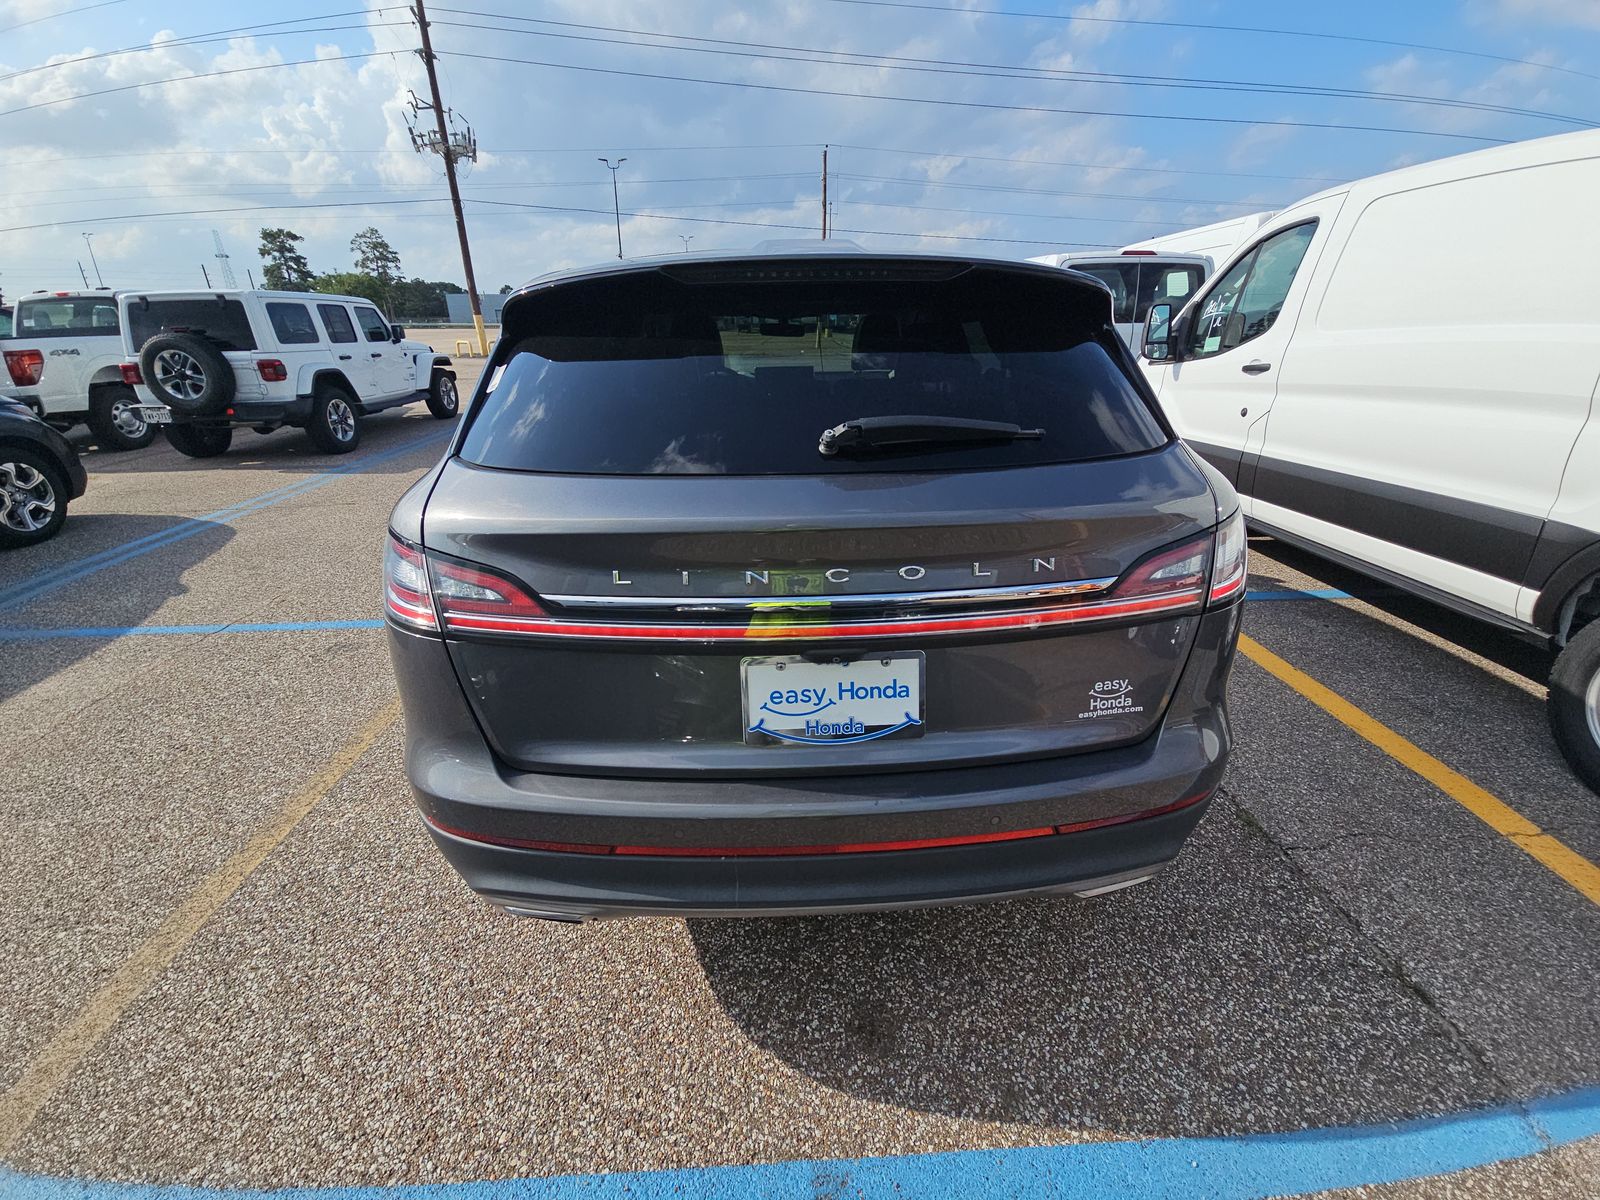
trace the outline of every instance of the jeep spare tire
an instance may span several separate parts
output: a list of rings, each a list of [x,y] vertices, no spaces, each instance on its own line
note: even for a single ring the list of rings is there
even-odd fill
[[[158,400],[177,413],[192,416],[213,415],[221,412],[235,397],[236,382],[232,366],[213,343],[198,334],[165,333],[152,336],[140,350],[139,365],[144,382]]]

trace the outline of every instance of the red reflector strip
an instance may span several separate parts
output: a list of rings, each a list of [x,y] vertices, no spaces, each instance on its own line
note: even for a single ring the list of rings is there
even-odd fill
[[[567,843],[513,838],[460,830],[424,815],[424,821],[435,830],[465,840],[513,848],[579,854],[683,858],[696,857],[776,857],[889,852],[986,844],[1068,834],[1134,822],[1179,811],[1209,798],[1213,792],[1209,790],[1151,810],[1069,824],[962,836],[861,843],[746,847],[679,847]]]
[[[1208,602],[1214,604],[1227,600],[1238,594],[1244,589],[1246,581],[1244,573],[1240,572],[1234,579],[1218,585],[1211,589],[1208,596]]]
[[[1179,611],[1195,607],[1203,595],[1197,588],[1163,595],[1082,604],[1064,608],[944,617],[814,624],[801,623],[734,625],[684,625],[593,622],[566,619],[497,617],[451,610],[444,613],[448,629],[455,630],[599,639],[630,639],[684,641],[729,641],[763,639],[821,640],[892,637],[1019,630]]]

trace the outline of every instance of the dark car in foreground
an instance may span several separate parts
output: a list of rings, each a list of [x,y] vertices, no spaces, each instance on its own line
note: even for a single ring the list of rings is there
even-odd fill
[[[1245,536],[1233,490],[1175,437],[1113,327],[1109,293],[1090,278],[1030,264],[865,252],[830,244],[624,263],[536,280],[506,302],[501,337],[450,452],[394,509],[387,549],[385,614],[407,720],[407,769],[425,823],[442,852],[480,895],[516,914],[571,920],[626,914],[770,914],[882,908],[1049,892],[1091,895],[1146,879],[1176,856],[1220,782],[1232,739],[1224,700],[1245,581]]]
[[[64,437],[23,404],[0,397],[0,550],[41,542],[57,534],[65,520],[69,502],[83,495],[88,478],[75,449]]]

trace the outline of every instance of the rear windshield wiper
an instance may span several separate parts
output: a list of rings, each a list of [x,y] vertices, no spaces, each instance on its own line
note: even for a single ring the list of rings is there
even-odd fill
[[[844,451],[915,446],[919,444],[949,446],[1040,439],[1046,433],[1042,428],[1026,429],[1014,423],[928,415],[865,417],[848,421],[822,432],[817,449],[823,456],[832,456]]]

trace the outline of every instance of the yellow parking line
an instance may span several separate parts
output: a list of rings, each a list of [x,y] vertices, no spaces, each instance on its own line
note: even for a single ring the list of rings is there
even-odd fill
[[[1444,792],[1482,822],[1550,870],[1591,901],[1600,906],[1600,868],[1487,791],[1449,767],[1322,684],[1246,636],[1240,636],[1240,651],[1248,658],[1385,753]]]
[[[91,997],[81,1012],[57,1033],[0,1099],[0,1155],[9,1152],[78,1064],[102,1039],[126,1010],[138,1000],[203,926],[274,849],[339,781],[400,715],[400,703],[395,700],[362,728],[284,807],[272,824],[252,837],[245,847],[197,884],[181,904]]]

